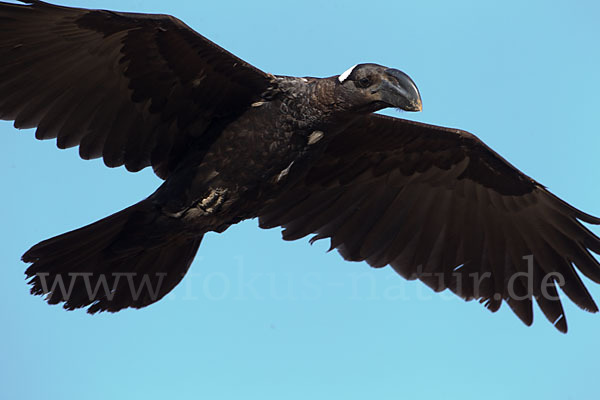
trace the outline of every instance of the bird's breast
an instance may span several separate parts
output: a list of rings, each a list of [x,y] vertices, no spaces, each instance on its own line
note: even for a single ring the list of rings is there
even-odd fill
[[[282,113],[280,105],[268,102],[253,107],[226,127],[216,139],[198,163],[190,162],[174,176],[171,176],[164,186],[167,199],[162,199],[161,203],[175,205],[168,207],[170,215],[193,215],[188,211],[198,209],[200,217],[207,216],[209,208],[217,223],[225,225],[256,216],[260,209],[277,197],[307,173],[313,162],[324,149],[329,137],[327,129],[318,123],[312,124],[296,120],[288,114]]]
[[[258,107],[253,107],[226,128],[217,140],[203,161],[214,164],[215,168],[222,177],[231,181],[248,187],[257,186],[265,187],[277,186],[288,180],[301,168],[308,168],[307,160],[311,159],[313,154],[316,154],[325,142],[327,134],[318,124],[305,124],[290,115],[281,112],[282,106],[278,104],[272,104],[268,102]]]

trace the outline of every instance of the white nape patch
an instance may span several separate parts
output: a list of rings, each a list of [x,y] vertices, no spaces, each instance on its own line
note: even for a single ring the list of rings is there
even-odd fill
[[[359,64],[355,64],[357,65],[354,65],[344,72],[338,77],[339,82],[342,83],[346,80],[357,66]]]

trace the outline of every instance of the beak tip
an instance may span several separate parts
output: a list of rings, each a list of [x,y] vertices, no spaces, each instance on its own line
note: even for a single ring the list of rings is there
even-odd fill
[[[421,101],[422,100],[418,99],[410,102],[408,106],[401,107],[404,111],[415,112],[420,112],[423,110],[423,106]]]
[[[417,112],[421,112],[423,109],[422,101],[419,99],[414,103],[415,111]]]

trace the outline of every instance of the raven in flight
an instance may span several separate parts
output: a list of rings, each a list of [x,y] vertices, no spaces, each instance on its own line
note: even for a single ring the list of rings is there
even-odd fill
[[[261,228],[283,227],[283,239],[293,240],[314,234],[313,240],[327,238],[347,261],[364,261],[377,268],[389,265],[406,279],[419,279],[436,291],[449,289],[466,300],[476,299],[495,312],[504,301],[527,326],[533,322],[532,300],[560,332],[568,330],[557,288],[585,311],[599,311],[578,273],[600,283],[600,265],[591,252],[600,254],[600,240],[581,223],[600,224],[600,219],[573,208],[528,177],[468,132],[373,114],[386,107],[419,112],[422,104],[416,85],[403,71],[374,64],[358,64],[340,75],[327,78],[277,76],[264,73],[204,38],[175,17],[70,8],[32,0],[16,4],[0,2],[0,119],[13,120],[16,128],[36,128],[37,139],[56,139],[59,148],[78,146],[82,159],[102,158],[108,167],[124,166],[132,172],[151,166],[164,183],[145,200],[90,225],[41,242],[23,254],[33,294],[45,294],[50,304],[64,303],[66,309],[88,307],[89,313],[144,307],[162,298],[178,284],[191,264],[205,232],[222,232],[239,221],[258,217]],[[59,279],[72,288],[68,296],[49,283]],[[149,284],[143,293],[132,293],[130,282]]]

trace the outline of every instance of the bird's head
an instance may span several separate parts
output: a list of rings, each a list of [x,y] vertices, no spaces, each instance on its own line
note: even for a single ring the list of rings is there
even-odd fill
[[[408,111],[422,111],[422,104],[420,94],[415,84],[410,77],[401,71],[374,64],[360,64],[352,67],[336,78],[336,97],[350,110],[356,112],[372,112],[389,107],[393,107]]]

